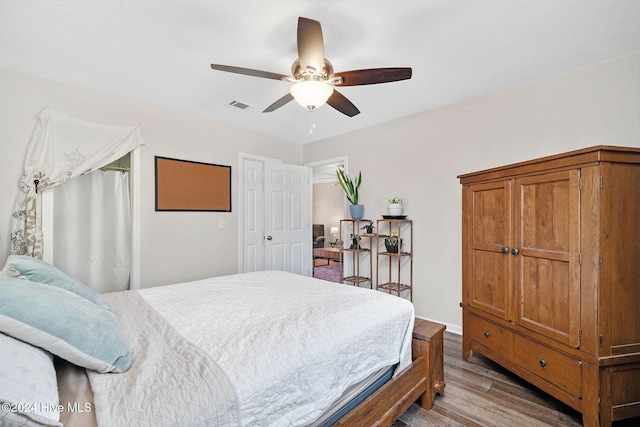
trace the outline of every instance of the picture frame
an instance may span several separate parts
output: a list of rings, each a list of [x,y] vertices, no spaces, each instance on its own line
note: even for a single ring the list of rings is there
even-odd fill
[[[231,166],[155,156],[155,211],[192,211],[215,212],[231,212]]]

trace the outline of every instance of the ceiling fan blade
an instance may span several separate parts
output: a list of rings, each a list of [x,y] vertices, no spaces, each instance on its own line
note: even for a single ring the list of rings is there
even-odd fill
[[[336,85],[343,86],[351,86],[384,83],[410,79],[412,75],[412,69],[406,67],[404,68],[383,68],[356,70],[336,73],[331,76],[332,79],[338,77],[342,79],[342,83],[336,83]]]
[[[240,74],[257,77],[277,80],[281,80],[290,78],[290,76],[281,74],[258,70],[240,67],[224,65],[216,64],[211,64],[211,69],[218,70],[233,73]]]
[[[344,114],[350,117],[352,117],[360,113],[357,107],[343,95],[334,89],[333,93],[327,101],[327,104]]]
[[[263,113],[271,112],[283,106],[294,99],[294,97],[289,93],[288,93],[276,101],[264,110]]]
[[[324,47],[323,36],[320,22],[300,16],[298,20],[297,42],[300,65],[303,70],[311,67],[319,73],[324,68]]]

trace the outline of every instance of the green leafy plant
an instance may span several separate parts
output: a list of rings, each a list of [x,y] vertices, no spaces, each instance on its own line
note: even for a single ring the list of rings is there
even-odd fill
[[[378,200],[378,204],[382,201],[383,201],[387,204],[398,204],[403,206],[407,204],[408,200],[402,197],[398,196],[395,196],[391,198],[384,197],[380,197]]]
[[[402,197],[398,196],[395,196],[387,200],[387,203],[390,204],[396,204],[405,205],[408,201],[408,200]]]
[[[389,236],[392,237],[398,237],[399,233],[400,232],[396,230],[393,230],[389,231]]]
[[[363,230],[368,234],[372,234],[374,230],[374,224],[373,223],[367,224],[360,228]]]
[[[362,176],[360,171],[357,176],[353,182],[343,169],[338,169],[336,171],[338,180],[349,202],[353,205],[357,205],[359,196],[358,190],[360,185],[362,181]]]

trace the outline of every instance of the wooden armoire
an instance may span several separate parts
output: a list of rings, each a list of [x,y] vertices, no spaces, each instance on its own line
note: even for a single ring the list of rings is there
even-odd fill
[[[585,426],[610,426],[613,421],[640,416],[640,148],[598,146],[459,176],[462,186],[462,260],[463,358],[470,360],[473,350],[481,353],[580,412]]]

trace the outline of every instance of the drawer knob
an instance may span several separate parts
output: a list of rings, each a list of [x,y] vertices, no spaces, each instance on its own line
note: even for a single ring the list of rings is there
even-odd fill
[[[518,255],[519,251],[517,248],[513,248],[512,247],[511,252],[513,255]]]
[[[540,359],[539,361],[540,367],[544,368],[545,367],[547,362],[543,359]]]
[[[501,249],[501,251],[503,254],[507,254],[509,252],[509,248],[505,246],[504,245]]]
[[[485,331],[484,334],[485,338],[488,338],[490,335],[491,334],[487,331]]]

